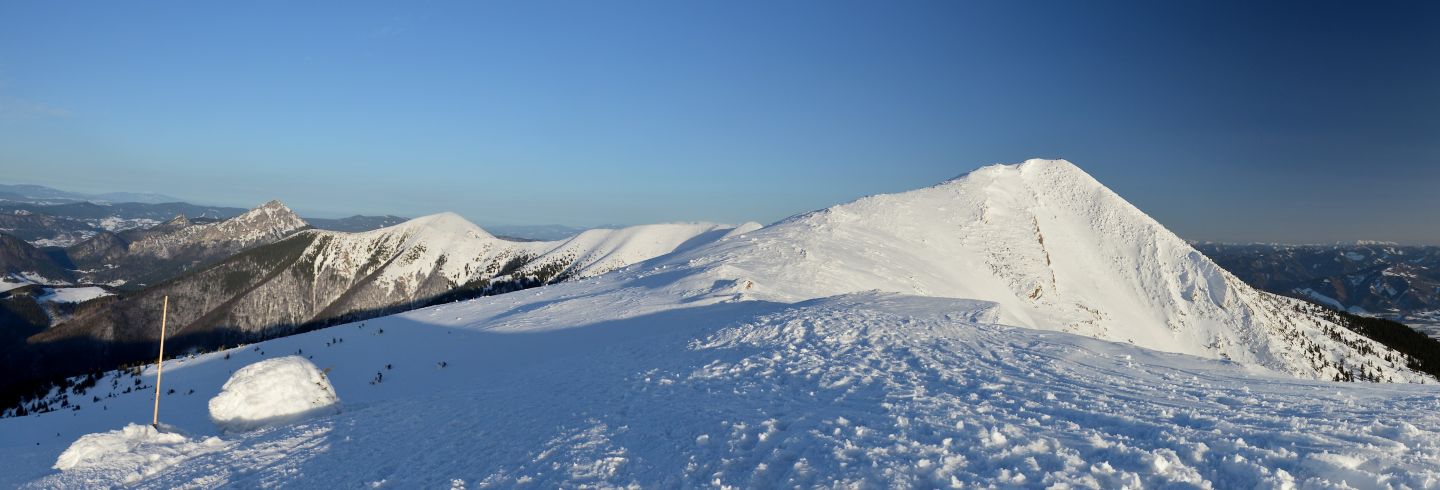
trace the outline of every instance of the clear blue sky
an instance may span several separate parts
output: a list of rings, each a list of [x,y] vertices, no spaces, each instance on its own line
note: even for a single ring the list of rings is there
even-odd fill
[[[3,2],[0,11],[0,180],[84,191],[156,191],[200,202],[246,206],[276,197],[311,215],[460,213],[479,223],[578,225],[693,220],[766,222],[864,195],[927,186],[985,164],[1048,156],[1069,158],[1186,238],[1239,241],[1327,241],[1365,238],[1440,244],[1440,2],[1223,2],[700,1],[468,2]]]

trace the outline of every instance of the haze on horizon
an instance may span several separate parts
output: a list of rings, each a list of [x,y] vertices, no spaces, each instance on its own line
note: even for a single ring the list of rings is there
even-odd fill
[[[14,2],[0,5],[0,166],[6,183],[33,183],[82,192],[152,191],[196,202],[247,207],[275,197],[310,215],[459,213],[478,223],[586,225],[670,221],[768,222],[866,195],[928,186],[987,164],[1041,157],[1069,159],[1184,238],[1215,241],[1316,243],[1365,239],[1440,245],[1440,28],[1440,5],[1421,2],[1340,3],[1148,2],[648,3],[452,3],[62,4]]]

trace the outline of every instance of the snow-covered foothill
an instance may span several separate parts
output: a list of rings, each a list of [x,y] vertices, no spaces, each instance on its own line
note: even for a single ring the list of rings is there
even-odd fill
[[[31,285],[63,285],[70,284],[66,281],[51,279],[34,272],[24,271],[26,272],[13,273],[0,277],[0,292]]]
[[[209,413],[214,423],[226,432],[242,432],[274,424],[285,423],[312,416],[338,413],[340,409],[339,400],[332,385],[323,372],[307,359],[297,356],[287,356],[254,363],[237,370],[223,386],[221,392],[209,401]]]
[[[151,426],[131,423],[121,429],[84,435],[74,442],[56,459],[53,468],[67,473],[71,486],[91,486],[104,487],[119,483],[130,484],[155,474],[190,457],[224,448],[224,443],[216,437],[208,437],[199,441],[194,441],[179,433],[159,430]]]
[[[0,278],[0,292],[9,291],[9,290],[30,285],[34,283],[22,278],[8,275]]]

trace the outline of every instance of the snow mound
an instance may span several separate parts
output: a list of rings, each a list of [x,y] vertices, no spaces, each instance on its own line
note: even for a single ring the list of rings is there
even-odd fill
[[[289,356],[257,362],[236,371],[223,386],[221,392],[209,402],[210,417],[225,432],[243,432],[270,425],[287,422],[316,415],[339,413],[339,400],[329,380],[314,364],[299,356]]]
[[[53,468],[66,472],[82,472],[91,477],[87,483],[112,482],[121,481],[127,484],[136,482],[177,464],[196,455],[216,450],[224,446],[220,439],[211,437],[201,441],[192,441],[179,433],[161,432],[148,425],[129,424],[122,429],[85,435],[74,442],[57,458]]]

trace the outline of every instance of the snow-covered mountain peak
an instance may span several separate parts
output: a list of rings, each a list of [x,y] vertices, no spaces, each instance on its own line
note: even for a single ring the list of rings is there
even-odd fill
[[[1036,158],[1015,164],[994,164],[982,167],[961,175],[945,183],[958,181],[973,177],[984,177],[988,178],[1006,176],[1036,176],[1042,174],[1048,174],[1053,177],[1062,177],[1086,181],[1093,185],[1100,186],[1102,185],[1078,166],[1073,163],[1063,159],[1040,159]]]
[[[746,298],[790,302],[870,290],[989,301],[999,304],[1002,323],[1064,331],[1171,352],[1230,359],[1308,376],[1331,377],[1334,373],[1301,352],[1296,336],[1319,339],[1334,325],[1313,315],[1296,315],[1296,302],[1252,289],[1230,275],[1177,236],[1074,165],[1062,160],[1031,160],[1020,164],[987,166],[935,186],[893,194],[877,195],[798,216],[750,233],[672,256],[666,265],[682,269],[670,275],[678,293],[694,300]],[[1403,365],[1370,358],[1394,372],[1405,372]]]
[[[151,230],[161,232],[151,234],[129,245],[128,252],[135,255],[171,258],[189,254],[197,254],[211,256],[222,256],[251,246],[272,242],[310,226],[303,219],[278,201],[271,201],[227,220],[197,225],[181,216]]]
[[[209,240],[230,240],[248,242],[257,242],[273,240],[309,226],[301,217],[279,201],[272,200],[237,216],[223,221],[194,228],[199,234]]]
[[[278,200],[271,200],[259,206],[226,221],[239,223],[267,225],[279,228],[299,229],[308,226],[295,212]]]
[[[442,212],[435,214],[419,217],[389,228],[424,236],[478,239],[493,239],[494,237],[477,225],[452,212]]]
[[[411,219],[399,224],[366,232],[352,233],[328,231],[318,232],[319,239],[310,246],[309,254],[316,257],[316,269],[331,269],[346,277],[374,273],[369,268],[380,265],[381,269],[376,278],[382,286],[410,295],[430,276],[441,277],[457,286],[475,279],[494,262],[507,260],[522,251],[495,237],[453,212],[444,212]]]

